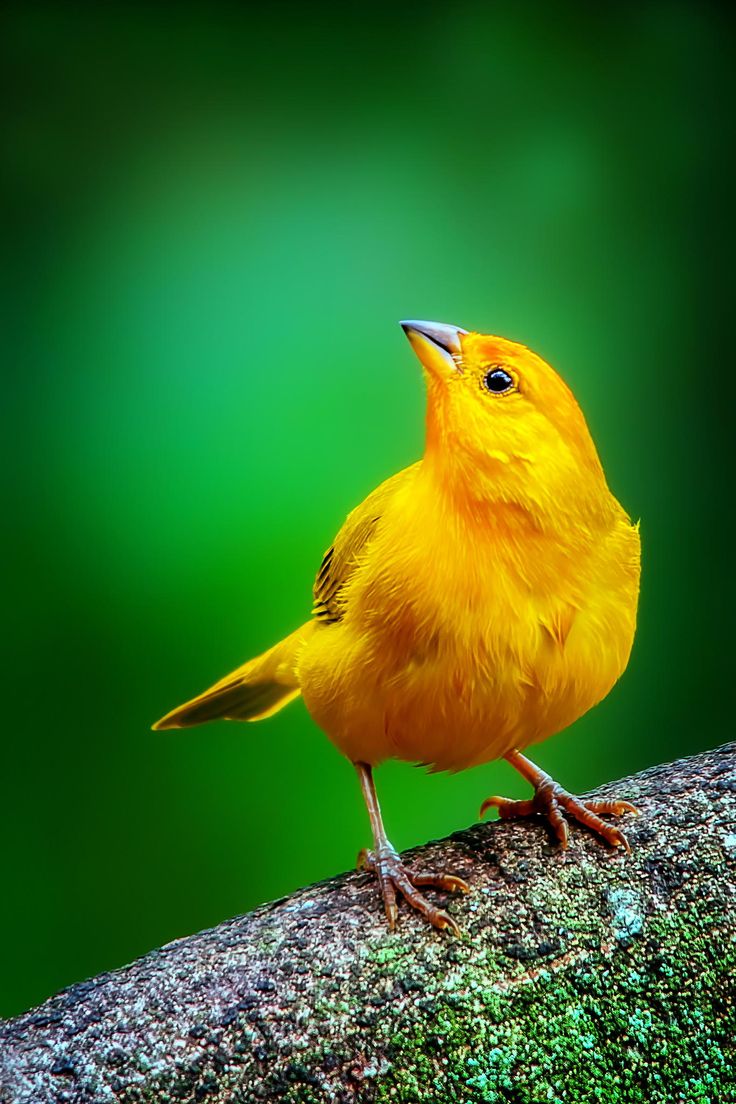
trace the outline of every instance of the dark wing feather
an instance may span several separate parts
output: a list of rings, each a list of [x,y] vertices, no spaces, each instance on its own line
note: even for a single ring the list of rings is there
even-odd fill
[[[316,577],[313,589],[314,603],[312,614],[315,619],[324,623],[333,623],[342,620],[345,610],[345,589],[360,561],[361,556],[380,523],[387,502],[399,487],[414,471],[417,465],[413,465],[388,479],[377,488],[354,510],[349,514],[333,543],[325,554]]]

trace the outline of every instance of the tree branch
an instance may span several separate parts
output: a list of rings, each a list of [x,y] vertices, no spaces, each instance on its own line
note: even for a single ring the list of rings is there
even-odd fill
[[[450,869],[472,883],[473,896],[451,900],[450,909],[466,933],[460,940],[437,932],[403,908],[397,933],[387,932],[374,883],[366,874],[348,873],[151,953],[126,968],[71,987],[36,1009],[0,1026],[0,1099],[5,1104],[160,1101],[261,1102],[497,1102],[699,1102],[736,1100],[736,908],[733,879],[736,862],[736,744],[711,752],[654,769],[595,792],[632,800],[644,814],[626,825],[634,854],[613,854],[575,827],[567,853],[553,849],[541,825],[528,822],[479,825],[411,853],[413,866]]]

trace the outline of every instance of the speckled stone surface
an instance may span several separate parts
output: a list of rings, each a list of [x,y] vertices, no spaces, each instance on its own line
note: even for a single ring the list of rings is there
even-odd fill
[[[465,932],[460,940],[433,930],[403,907],[398,932],[387,932],[371,877],[352,872],[155,951],[126,968],[74,986],[29,1013],[0,1025],[0,1100],[5,1104],[208,1101],[215,1104],[273,1101],[304,1104],[384,1101],[531,1104],[645,1104],[725,1104],[736,1099],[736,744],[650,771],[596,792],[632,800],[644,814],[625,823],[634,854],[613,854],[575,827],[567,854],[557,851],[538,822],[483,824],[411,853],[417,868],[445,868],[468,879],[474,892],[448,905]]]

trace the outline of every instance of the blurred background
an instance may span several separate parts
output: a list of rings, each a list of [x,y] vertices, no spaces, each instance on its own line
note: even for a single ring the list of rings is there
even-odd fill
[[[8,258],[1,277],[6,540],[0,1014],[13,1015],[67,984],[351,866],[370,833],[354,775],[297,703],[265,724],[153,734],[150,722],[306,619],[314,570],[347,512],[379,481],[416,458],[422,449],[424,399],[420,369],[396,322],[401,317],[435,318],[520,339],[548,358],[571,384],[590,422],[614,491],[641,524],[645,558],[639,634],[628,673],[603,705],[538,751],[539,761],[573,791],[725,741],[731,735],[733,664],[733,27],[725,7],[682,2],[627,5],[371,7],[371,18],[309,4],[254,13],[220,3],[176,5],[6,4],[1,37],[5,77],[2,174]],[[377,779],[390,834],[400,849],[466,826],[488,793],[525,794],[524,783],[503,763],[448,778],[391,763]]]

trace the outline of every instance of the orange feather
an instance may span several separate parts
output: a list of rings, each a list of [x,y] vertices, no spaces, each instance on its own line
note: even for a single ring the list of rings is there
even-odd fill
[[[178,727],[220,717],[253,721],[270,715],[301,693],[310,713],[340,751],[352,760],[374,765],[392,756],[454,771],[501,757],[559,732],[603,698],[626,667],[635,631],[640,555],[639,532],[611,493],[581,410],[569,388],[549,365],[524,346],[501,338],[429,324],[406,324],[408,334],[424,368],[428,396],[426,447],[422,460],[387,480],[350,514],[325,557],[315,582],[313,619],[276,646],[161,720],[157,728]],[[451,331],[455,345],[432,339],[434,333]]]

